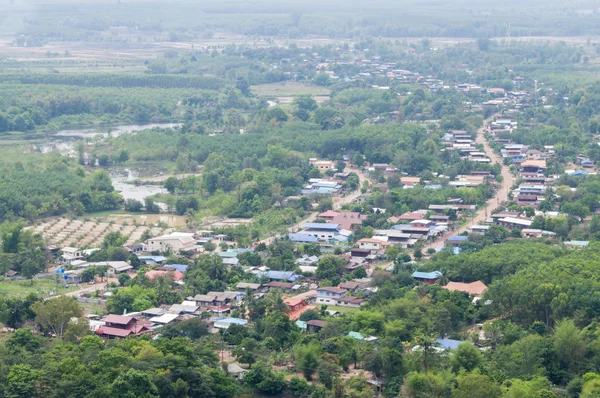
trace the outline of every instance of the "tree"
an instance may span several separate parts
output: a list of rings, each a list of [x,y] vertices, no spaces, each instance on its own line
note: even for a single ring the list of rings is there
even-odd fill
[[[128,286],[131,280],[131,277],[127,274],[125,273],[121,273],[123,274],[119,274],[118,279],[119,285],[122,286]]]
[[[30,365],[22,364],[18,364],[13,366],[12,366],[6,378],[6,385],[7,397],[13,398],[22,397],[31,397],[36,396],[36,381],[39,375],[37,371],[33,369]]]
[[[317,211],[322,212],[333,209],[333,202],[331,198],[322,198],[319,202],[317,209]]]
[[[300,370],[306,379],[306,380],[311,381],[314,373],[316,371],[319,364],[320,350],[320,345],[316,342],[312,341],[310,344],[297,346],[294,351],[294,355],[296,362],[296,368]]]
[[[352,159],[352,164],[356,165],[358,167],[362,167],[365,161],[364,157],[363,155],[359,153],[355,153]]]
[[[445,395],[445,382],[442,375],[433,373],[424,373],[415,372],[408,374],[405,380],[404,387],[407,397],[414,398],[443,398]]]
[[[317,266],[316,277],[320,280],[329,280],[335,285],[339,284],[340,277],[343,273],[344,261],[342,258],[329,255],[327,255],[320,260]]]
[[[171,194],[174,194],[179,184],[179,182],[177,178],[170,176],[172,177],[168,177],[164,184],[164,188]]]
[[[468,374],[460,374],[457,378],[458,386],[453,390],[452,395],[453,398],[500,398],[502,395],[502,391],[499,385],[491,380],[488,376],[477,373],[472,373]]]
[[[241,343],[236,346],[232,352],[233,356],[239,361],[237,362],[248,364],[250,368],[256,361],[256,352],[258,344],[255,339],[249,338],[244,338]]]
[[[288,120],[288,115],[279,107],[272,107],[268,112],[268,116],[267,116],[269,120],[273,120],[277,122],[284,122]]]
[[[455,371],[462,369],[466,370],[467,372],[471,372],[482,364],[483,360],[481,353],[478,348],[468,343],[461,343],[454,352],[452,358],[452,363],[453,361]]]
[[[365,278],[368,276],[366,271],[365,271],[364,267],[360,266],[362,267],[357,267],[352,274],[353,278],[358,279]]]
[[[558,355],[559,359],[565,363],[571,372],[576,373],[584,366],[583,360],[584,361],[586,349],[586,338],[585,331],[578,329],[572,319],[565,319],[559,322],[558,322],[554,330],[553,343]]]
[[[82,308],[72,297],[64,296],[59,296],[61,297],[35,303],[31,308],[36,315],[36,321],[41,327],[55,335],[59,338],[62,338],[68,323],[73,318],[79,318],[82,314]]]
[[[139,201],[134,199],[127,199],[125,202],[125,210],[128,211],[135,212],[139,212],[142,210],[143,206],[142,202]]]
[[[130,369],[126,372],[120,374],[110,387],[110,396],[118,398],[150,398],[159,397],[157,388],[150,379],[149,375],[140,371],[134,369]]]

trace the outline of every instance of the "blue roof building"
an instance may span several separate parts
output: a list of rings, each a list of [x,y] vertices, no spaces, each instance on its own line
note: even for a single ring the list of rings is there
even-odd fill
[[[332,231],[338,231],[339,227],[339,224],[327,223],[307,223],[303,225],[305,229],[323,230]]]
[[[436,283],[434,282],[442,276],[442,273],[438,271],[430,272],[425,272],[417,271],[412,274],[412,277],[420,281],[428,283]]]
[[[347,336],[350,337],[352,337],[357,340],[364,340],[364,336],[361,333],[352,331],[350,332],[349,332]]]
[[[146,264],[160,264],[166,261],[167,259],[166,257],[162,256],[138,256],[139,260],[146,262]]]
[[[457,349],[459,345],[464,343],[469,344],[468,342],[467,342],[456,340],[445,338],[441,338],[436,340],[436,341],[440,346],[442,349],[449,350],[453,350]]]
[[[301,275],[297,275],[292,271],[265,271],[267,272],[262,272],[258,274],[259,277],[264,276],[269,279],[275,281],[294,282],[298,279],[302,277]]]
[[[288,236],[289,240],[295,243],[313,243],[318,241],[318,238],[312,235],[299,233],[290,233]]]
[[[170,268],[176,270],[180,272],[185,273],[188,267],[188,265],[182,264],[168,264],[164,266],[166,268]]]

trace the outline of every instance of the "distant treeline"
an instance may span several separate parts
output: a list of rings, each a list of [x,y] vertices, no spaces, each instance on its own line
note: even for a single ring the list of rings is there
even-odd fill
[[[136,87],[159,88],[187,88],[217,90],[221,88],[226,84],[224,80],[218,78],[201,76],[147,75],[111,75],[107,74],[83,75],[61,74],[0,74],[0,83],[43,84],[67,85],[87,87],[116,87],[131,88]]]

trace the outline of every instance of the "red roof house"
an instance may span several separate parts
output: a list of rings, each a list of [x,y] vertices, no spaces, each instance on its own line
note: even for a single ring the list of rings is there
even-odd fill
[[[134,335],[135,336],[151,332],[149,325],[146,321],[129,316],[125,316],[110,314],[104,319],[105,325],[97,329],[96,332],[99,336],[106,338],[123,338]]]

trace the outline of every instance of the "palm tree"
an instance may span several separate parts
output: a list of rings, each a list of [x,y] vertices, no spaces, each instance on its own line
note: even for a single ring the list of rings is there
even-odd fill
[[[267,299],[268,307],[269,307],[271,311],[277,311],[285,313],[289,312],[289,308],[285,302],[284,301],[280,293],[278,292],[274,292],[270,293]]]

